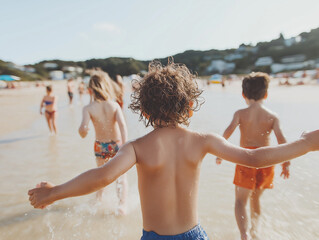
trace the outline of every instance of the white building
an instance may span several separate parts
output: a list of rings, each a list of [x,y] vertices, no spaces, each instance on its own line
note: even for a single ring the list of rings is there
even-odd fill
[[[69,72],[75,72],[76,70],[76,68],[72,66],[65,66],[61,69],[64,71]]]
[[[283,57],[281,60],[282,63],[292,63],[301,62],[305,61],[306,57],[306,56],[302,54],[297,54],[299,55],[294,55]]]
[[[235,68],[236,67],[235,63],[229,63],[222,60],[213,60],[209,66],[207,67],[206,71],[209,72],[227,73],[228,73],[232,72]]]
[[[24,70],[25,72],[34,73],[36,72],[36,69],[32,67],[28,66],[24,66]]]
[[[269,66],[273,64],[273,60],[272,58],[268,56],[269,57],[264,57],[258,58],[256,62],[255,61],[255,66]]]
[[[245,56],[243,54],[237,53],[232,53],[234,54],[230,54],[226,55],[224,59],[227,61],[231,61],[239,59],[241,59]]]
[[[64,79],[64,75],[63,71],[55,70],[57,71],[51,71],[49,74],[51,79],[54,80],[62,80]]]
[[[79,74],[83,73],[83,68],[79,67],[69,66],[65,66],[61,69],[65,72],[73,73],[75,74]]]
[[[80,74],[83,73],[83,68],[81,67],[76,67],[75,71]]]
[[[76,73],[74,72],[65,72],[64,75],[64,79],[76,78]]]
[[[275,63],[271,65],[271,71],[274,73],[286,71],[290,71],[295,70],[307,68],[315,68],[316,64],[314,60],[309,60],[307,61],[301,62],[289,63],[283,64]]]
[[[297,37],[288,38],[290,39],[285,39],[284,42],[285,46],[289,47],[297,43],[301,42],[302,39],[301,36],[295,36]]]
[[[53,69],[58,67],[58,64],[50,62],[45,63],[43,64],[44,68]]]

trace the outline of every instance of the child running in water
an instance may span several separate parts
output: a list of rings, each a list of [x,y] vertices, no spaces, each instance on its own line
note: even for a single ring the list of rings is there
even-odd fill
[[[235,146],[216,134],[202,134],[183,128],[182,124],[188,125],[193,110],[197,110],[200,105],[199,97],[201,93],[196,84],[194,75],[190,73],[186,66],[171,63],[164,67],[160,63],[152,62],[149,71],[141,81],[136,83],[130,107],[134,112],[138,112],[147,126],[151,125],[155,129],[142,137],[123,145],[115,157],[102,166],[85,172],[62,185],[54,185],[48,182],[42,182],[39,187],[28,191],[29,199],[34,208],[43,208],[52,203],[61,199],[89,194],[108,185],[135,165],[137,169],[139,191],[143,221],[143,233],[142,240],[155,239],[181,239],[185,240],[194,239],[208,239],[207,235],[199,223],[197,208],[199,176],[201,163],[207,153],[213,154],[234,163],[252,167],[264,167],[283,162],[302,155],[310,151],[319,150],[319,130],[305,134],[298,140],[289,144],[255,149],[246,149]]]
[[[257,72],[259,73],[253,73],[244,78],[242,84],[242,94],[249,108],[242,109],[235,112],[234,116],[230,124],[224,132],[223,136],[226,140],[231,136],[238,125],[241,133],[240,142],[240,146],[249,149],[254,149],[265,146],[269,146],[270,142],[270,135],[273,130],[279,145],[287,142],[281,130],[278,118],[276,114],[267,109],[263,105],[263,100],[267,98],[268,85],[270,80],[268,74]],[[273,188],[274,166],[259,169],[236,165],[234,181],[235,186],[235,214],[238,227],[239,228],[242,240],[250,239],[250,235],[253,239],[257,238],[259,217],[260,217],[260,197],[265,189],[269,189]],[[281,175],[285,179],[289,177],[289,167],[290,163],[289,161],[282,164],[282,171]],[[251,222],[251,229],[249,234],[248,230],[248,220],[246,210],[246,205],[249,198],[250,200]],[[221,159],[217,158],[215,163],[220,164]]]
[[[94,148],[97,166],[101,166],[107,162],[113,157],[115,156],[119,149],[119,147],[127,141],[127,128],[122,111],[119,105],[112,99],[114,94],[110,79],[107,74],[101,71],[94,71],[89,83],[88,89],[91,96],[91,103],[83,108],[83,116],[81,125],[79,129],[79,133],[84,139],[89,131],[88,126],[89,122],[91,119],[94,126],[96,138]],[[120,201],[118,210],[120,214],[125,214],[126,208],[127,186],[127,178],[126,174],[124,174],[118,178],[116,182],[117,188],[117,193]],[[103,189],[100,189],[97,193],[97,200],[102,200]]]
[[[46,87],[46,89],[47,95],[44,96],[41,102],[40,107],[40,112],[41,116],[43,114],[42,109],[45,108],[45,112],[44,112],[48,125],[50,132],[50,134],[56,134],[57,132],[56,122],[57,116],[57,96],[54,96],[52,93],[52,86],[50,85]]]
[[[74,87],[73,78],[71,78],[67,80],[67,91],[69,99],[69,104],[71,105],[73,101],[74,93]]]
[[[86,88],[85,84],[82,80],[79,84],[78,89],[80,100],[81,101],[82,101],[82,97],[85,92]]]

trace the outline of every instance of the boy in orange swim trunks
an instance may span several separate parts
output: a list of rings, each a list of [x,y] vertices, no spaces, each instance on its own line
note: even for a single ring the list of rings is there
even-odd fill
[[[268,74],[259,72],[253,73],[244,78],[242,85],[243,90],[242,94],[249,108],[242,109],[235,112],[233,119],[223,135],[227,140],[238,126],[241,134],[240,141],[240,146],[249,149],[254,149],[265,146],[269,146],[271,133],[273,130],[280,145],[287,142],[281,130],[278,118],[276,114],[267,109],[263,105],[263,100],[267,98],[268,85],[270,80]],[[241,234],[241,239],[250,239],[250,235],[255,238],[257,234],[257,229],[260,212],[260,206],[259,199],[265,189],[273,188],[274,166],[263,168],[252,168],[236,165],[234,184],[236,185],[235,192],[235,213],[237,224]],[[246,210],[247,199],[250,198],[251,214],[251,227],[250,234],[248,232],[248,222]],[[290,163],[289,161],[282,164],[282,171],[281,175],[285,179],[289,177],[289,167]],[[220,164],[221,159],[217,158],[215,163]]]

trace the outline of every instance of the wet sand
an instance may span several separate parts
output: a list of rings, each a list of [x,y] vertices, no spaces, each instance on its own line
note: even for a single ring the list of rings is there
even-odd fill
[[[114,214],[117,201],[114,185],[107,188],[103,204],[99,206],[95,205],[95,194],[76,198],[66,199],[56,203],[47,210],[34,210],[28,203],[27,190],[43,179],[59,184],[90,168],[95,167],[93,151],[94,133],[92,129],[86,139],[81,139],[77,132],[81,119],[82,107],[90,100],[86,94],[81,104],[76,94],[73,107],[69,107],[65,82],[54,83],[54,91],[59,96],[58,113],[59,136],[49,137],[45,118],[39,115],[39,104],[45,92],[44,87],[0,91],[1,116],[0,121],[0,179],[1,183],[0,202],[0,239],[68,239],[139,239],[142,232],[142,224],[137,187],[137,178],[134,166],[129,172],[129,214],[125,217],[118,217]],[[311,153],[292,162],[290,180],[280,178],[280,167],[276,166],[276,173],[273,190],[267,190],[262,197],[261,239],[279,239],[283,240],[300,239],[319,239],[318,227],[319,223],[319,153]],[[239,236],[234,215],[234,187],[232,183],[235,165],[225,162],[220,166],[216,166],[214,156],[206,156],[203,162],[199,190],[199,216],[201,223],[211,239],[238,240]],[[318,96],[319,86],[315,85],[311,86],[282,87],[272,84],[265,105],[279,114],[283,130],[288,140],[294,140],[299,137],[303,130],[311,130],[319,128],[319,100]],[[222,133],[229,123],[235,110],[246,106],[241,96],[240,83],[234,83],[223,89],[216,85],[208,86],[203,95],[206,101],[199,112],[194,113],[190,128],[198,131]],[[133,139],[142,135],[151,130],[145,128],[136,115],[127,109],[129,94],[125,95],[125,112],[129,133],[129,139]],[[239,133],[237,129],[230,140],[237,145],[239,141]],[[272,136],[273,144],[277,144],[273,135]]]

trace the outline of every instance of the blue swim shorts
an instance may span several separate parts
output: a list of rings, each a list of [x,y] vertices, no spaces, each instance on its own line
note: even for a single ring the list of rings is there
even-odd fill
[[[142,240],[209,240],[209,239],[206,233],[202,227],[199,224],[195,226],[195,227],[188,231],[184,233],[176,235],[159,235],[156,233],[152,231],[147,231],[143,230],[143,235],[141,239]]]

